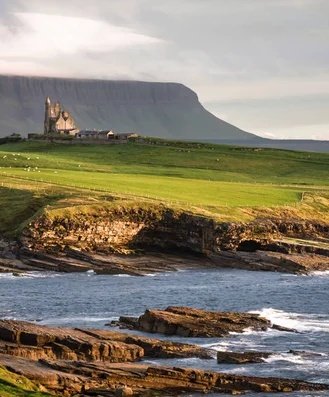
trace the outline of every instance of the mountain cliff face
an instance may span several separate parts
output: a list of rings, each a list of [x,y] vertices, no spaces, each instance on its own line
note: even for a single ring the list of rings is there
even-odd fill
[[[50,96],[52,100],[59,100],[73,116],[81,129],[113,129],[119,132],[133,132],[166,138],[193,139],[209,139],[251,141],[256,137],[239,129],[219,119],[203,108],[194,92],[182,84],[129,81],[117,81],[11,76],[0,76],[0,137],[15,132],[25,133],[30,132],[39,132],[43,131],[44,107],[45,96]]]

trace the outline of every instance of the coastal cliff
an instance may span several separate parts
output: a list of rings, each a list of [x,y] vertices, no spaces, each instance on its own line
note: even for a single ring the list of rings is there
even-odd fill
[[[16,243],[11,246],[10,253],[14,252],[17,260],[21,261],[19,266],[3,251],[1,264],[4,272],[16,267],[22,270],[82,271],[93,270],[99,273],[113,274],[124,273],[135,275],[142,275],[150,272],[174,270],[182,266],[182,262],[187,266],[231,267],[253,270],[264,270],[297,273],[305,273],[316,270],[325,270],[329,268],[327,239],[329,228],[326,222],[294,218],[286,219],[272,216],[267,219],[257,218],[249,222],[224,222],[207,217],[169,208],[162,205],[156,206],[130,206],[127,202],[125,206],[116,204],[87,211],[77,207],[69,211],[45,211],[30,222],[23,230]]]

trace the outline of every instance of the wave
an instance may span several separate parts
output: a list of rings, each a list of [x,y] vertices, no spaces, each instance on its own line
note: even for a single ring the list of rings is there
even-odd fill
[[[251,327],[247,327],[241,332],[236,332],[232,331],[228,334],[233,336],[236,335],[245,335],[243,336],[250,335],[255,335],[265,331],[256,330]]]
[[[17,275],[16,277],[13,273],[0,273],[0,280],[3,279],[7,279],[5,280],[12,279],[17,279]]]
[[[310,273],[310,276],[329,276],[329,270],[325,270],[327,271],[314,271]]]
[[[221,341],[210,343],[206,343],[198,344],[201,346],[205,348],[209,348],[218,351],[237,350],[235,351],[242,350],[251,350],[253,349],[258,350],[263,348],[263,344],[262,346],[258,341],[252,341],[248,338],[249,339],[240,339],[242,338],[236,339],[237,338],[229,339],[225,338],[225,341]]]
[[[259,314],[259,315],[268,319],[273,324],[296,330],[300,332],[329,332],[329,317],[327,316],[316,315],[308,314],[302,314],[284,311],[272,308],[264,308],[258,311],[251,311],[251,313]]]
[[[110,322],[114,320],[119,320],[119,317],[114,317],[109,315],[109,316],[104,317],[90,316],[82,316],[62,317],[45,319],[40,321],[40,324],[47,325],[51,324],[52,325],[60,325],[80,323],[83,322],[83,323],[90,322],[99,322],[103,321]]]
[[[35,271],[31,271],[33,272],[28,272],[18,273],[14,272],[6,273],[0,273],[0,279],[13,280],[25,279],[46,278],[51,278],[63,276],[63,273],[49,272]]]
[[[263,358],[264,362],[269,363],[274,363],[278,361],[284,361],[295,364],[311,365],[315,363],[311,360],[309,360],[304,358],[300,355],[288,353],[276,353],[278,354],[274,354],[267,358]]]

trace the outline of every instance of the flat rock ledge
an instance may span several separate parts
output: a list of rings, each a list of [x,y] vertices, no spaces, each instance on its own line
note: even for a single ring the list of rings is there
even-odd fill
[[[37,384],[41,385],[46,390],[59,396],[103,396],[154,395],[153,393],[167,395],[187,392],[206,393],[212,392],[238,395],[250,391],[265,393],[303,391],[320,391],[329,390],[329,385],[311,383],[293,379],[275,378],[267,378],[244,376],[208,371],[175,367],[150,366],[140,363],[111,363],[99,361],[93,362],[70,360],[58,360],[42,359],[35,361],[24,358],[0,354],[0,365],[13,372],[24,376]]]
[[[176,335],[184,337],[223,337],[228,335],[233,332],[240,333],[247,329],[251,329],[257,331],[265,331],[270,328],[272,328],[284,331],[295,332],[294,330],[278,326],[273,324],[268,320],[256,314],[235,312],[217,312],[209,311],[187,307],[176,307],[172,306],[162,310],[155,309],[147,310],[138,318],[121,316],[118,323],[119,326],[151,333],[159,333],[167,335]]]
[[[46,391],[58,396],[81,396],[125,397],[134,395],[173,394],[188,392],[243,394],[248,391],[265,392],[316,391],[329,390],[329,385],[312,383],[291,379],[242,376],[202,370],[173,367],[151,366],[139,361],[144,357],[181,357],[200,354],[200,347],[159,340],[113,331],[89,329],[76,329],[48,327],[30,323],[10,320],[0,320],[0,366],[13,373],[24,376]],[[204,349],[203,356],[209,358],[210,351]]]
[[[47,327],[28,322],[9,320],[0,320],[0,353],[9,354],[35,360],[41,359],[64,360],[81,360],[91,362],[95,361],[122,362],[128,362],[139,361],[142,357],[163,358],[178,358],[197,357],[203,359],[215,358],[215,354],[213,350],[200,347],[195,345],[155,339],[142,336],[113,331],[93,329],[63,328]]]
[[[227,239],[215,241],[206,249],[198,249],[198,244],[192,239],[189,246],[184,246],[185,238],[181,242],[181,246],[175,248],[174,242],[164,244],[168,236],[152,242],[147,239],[142,243],[132,247],[128,245],[113,251],[113,247],[93,244],[93,249],[84,247],[79,245],[79,240],[64,243],[59,235],[50,246],[43,237],[36,246],[33,238],[22,237],[21,241],[6,241],[0,237],[0,272],[10,272],[18,276],[22,273],[32,271],[81,272],[92,271],[97,274],[125,274],[133,276],[144,276],[148,274],[181,269],[202,268],[237,268],[252,271],[264,271],[281,272],[297,274],[307,274],[317,271],[324,271],[329,270],[329,246],[327,237],[323,237],[315,235],[310,239],[294,239],[286,236],[274,236],[262,239],[258,239],[251,230],[241,235],[231,224],[232,229]],[[327,228],[323,226],[322,235],[327,236]]]

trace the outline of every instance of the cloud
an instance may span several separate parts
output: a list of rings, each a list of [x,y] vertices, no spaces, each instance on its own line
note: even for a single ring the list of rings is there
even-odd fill
[[[309,130],[307,126],[313,125],[315,129],[329,124],[329,115],[324,110],[328,103],[319,97],[329,92],[329,27],[328,22],[329,0],[210,0],[102,0],[88,1],[74,0],[0,0],[0,73],[115,79],[131,79],[165,81],[176,81],[187,85],[197,92],[202,102],[219,116],[224,113],[231,122],[246,130],[275,132],[276,128],[281,131],[286,127],[294,137],[299,127],[302,136],[307,136]],[[300,103],[300,98],[309,98],[307,106]],[[275,100],[282,100],[282,108],[277,107]],[[321,127],[321,134],[325,133],[325,127]],[[289,100],[289,111],[285,106]]]
[[[43,59],[54,58],[69,55],[79,55],[85,53],[105,53],[124,48],[157,44],[163,42],[156,38],[139,33],[127,28],[113,25],[103,21],[77,17],[31,13],[15,13],[14,16],[16,20],[16,30],[4,25],[0,27],[0,34],[1,38],[0,49],[0,59],[4,60]]]

